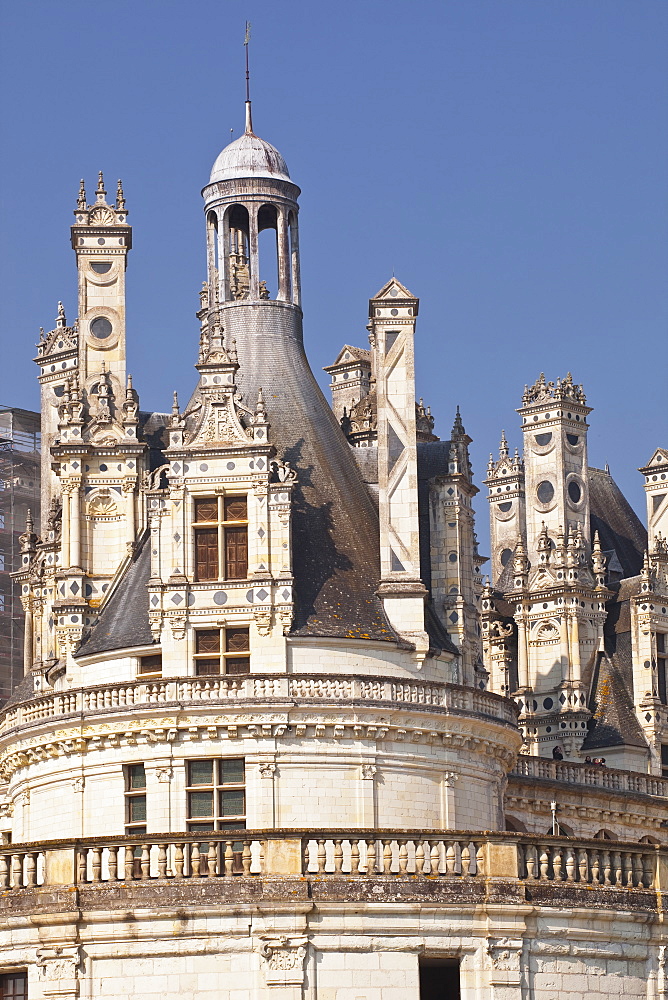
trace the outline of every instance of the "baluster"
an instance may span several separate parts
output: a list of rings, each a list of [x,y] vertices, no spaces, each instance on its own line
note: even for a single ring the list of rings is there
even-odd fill
[[[430,849],[430,874],[436,876],[440,874],[439,870],[440,866],[440,843],[436,840],[429,841]]]
[[[408,863],[408,857],[407,840],[402,838],[398,841],[399,846],[398,859],[398,870],[397,875],[401,877],[406,875]]]
[[[642,887],[643,883],[643,862],[642,855],[638,853],[633,853],[633,885],[636,887]]]
[[[85,849],[77,851],[76,862],[77,869],[76,873],[77,883],[80,884],[87,882],[87,855]]]
[[[26,873],[26,887],[34,887],[36,884],[37,862],[37,852],[31,852],[27,854]]]
[[[0,854],[0,887],[5,888],[9,887],[9,869],[7,855],[3,853],[4,854]]]
[[[454,844],[449,842],[446,850],[445,867],[445,874],[448,876],[454,874],[455,864],[455,857],[456,859]]]
[[[386,839],[382,840],[383,848],[383,873],[387,875],[391,874],[392,862],[392,848],[390,840]]]
[[[15,854],[12,857],[12,888],[19,888],[23,886],[23,855]]]
[[[607,886],[611,885],[611,852],[606,849],[603,853],[602,862],[603,884]]]
[[[317,874],[320,875],[325,874],[326,866],[326,843],[324,839],[317,839]]]
[[[574,882],[576,877],[576,868],[575,853],[572,847],[567,847],[566,852],[566,881],[570,882]]]
[[[366,875],[370,877],[375,874],[376,866],[376,840],[372,837],[366,841]]]
[[[265,867],[265,860],[266,854],[265,850],[266,844],[266,840],[260,840],[259,859],[259,874],[266,874]]]
[[[558,881],[562,881],[562,864],[563,860],[562,845],[555,845],[552,850],[552,864],[554,879]]]
[[[425,875],[425,857],[424,842],[420,840],[416,843],[415,854],[415,875]]]
[[[641,857],[643,871],[642,884],[643,887],[648,889],[654,886],[655,859],[653,854],[646,854]]]
[[[226,840],[225,845],[224,863],[222,875],[229,876],[234,875],[234,857],[233,846],[234,842],[231,840]]]
[[[350,841],[351,846],[350,861],[350,875],[359,875],[360,854],[359,845],[359,839],[354,839]]]
[[[143,844],[140,863],[141,878],[146,879],[150,877],[150,846],[146,844]]]
[[[342,872],[343,858],[342,839],[334,839],[334,851],[333,855],[334,863],[334,874],[341,874]]]
[[[218,845],[214,840],[208,842],[208,851],[206,859],[206,875],[209,877],[214,876],[218,874]]]
[[[183,878],[184,874],[184,845],[180,843],[175,844],[174,857],[174,867],[176,878]]]
[[[476,855],[475,859],[476,871],[475,873],[479,875],[484,875],[485,869],[484,847],[483,843],[479,843],[476,847]]]
[[[92,851],[92,862],[91,866],[92,874],[92,882],[96,883],[101,880],[102,854],[102,851],[100,847],[94,847]]]
[[[600,884],[600,852],[592,848],[590,851],[590,864],[591,882],[594,886]]]
[[[115,845],[108,848],[108,862],[109,880],[114,881],[118,880],[118,849]]]
[[[471,867],[471,852],[469,843],[465,842],[461,847],[461,872],[462,876],[469,876],[473,874]]]
[[[549,850],[546,845],[540,849],[539,869],[540,875],[539,874],[540,880],[547,880],[549,877]]]
[[[302,872],[304,875],[308,875],[310,871],[310,847],[308,839],[304,839],[302,846]]]
[[[159,844],[158,856],[158,860],[157,864],[158,868],[158,876],[161,878],[165,878],[167,873],[167,845],[163,843]]]
[[[190,850],[190,865],[191,875],[195,877],[199,877],[201,864],[199,846],[197,843],[192,843]]]
[[[244,876],[249,876],[251,873],[252,858],[251,847],[251,840],[244,840],[242,854],[242,868]]]
[[[578,870],[579,876],[578,881],[584,883],[589,883],[589,868],[587,851],[582,847],[578,852]]]
[[[134,846],[130,845],[126,845],[125,850],[125,859],[124,863],[125,873],[125,881],[134,880]]]
[[[619,887],[623,886],[623,874],[621,853],[618,851],[614,851],[612,858],[614,881],[614,885]]]

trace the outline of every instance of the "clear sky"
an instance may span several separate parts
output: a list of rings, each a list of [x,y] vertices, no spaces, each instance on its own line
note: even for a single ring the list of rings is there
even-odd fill
[[[300,227],[306,345],[315,371],[332,362],[344,341],[365,347],[368,300],[394,272],[421,300],[417,339],[418,394],[431,404],[441,436],[448,436],[457,403],[471,437],[478,485],[504,426],[512,446],[521,443],[516,413],[523,387],[543,370],[551,380],[571,370],[591,402],[590,465],[610,464],[612,473],[638,511],[645,514],[640,475],[635,471],[668,436],[667,378],[668,272],[668,4],[663,0],[344,0],[332,4],[286,0],[112,0],[100,6],[77,0],[5,0],[1,14],[2,136],[0,204],[2,210],[0,403],[38,407],[33,351],[40,325],[51,330],[60,298],[71,321],[76,313],[76,274],[69,232],[79,179],[86,178],[90,198],[99,168],[104,170],[109,192],[122,176],[134,234],[127,279],[129,365],[144,409],[169,409],[174,387],[185,401],[195,382],[198,292],[205,275],[204,232],[200,193],[219,149],[243,130],[243,39],[245,18],[252,21],[252,89],[255,131],[280,149],[302,191]],[[486,501],[478,499],[480,537],[486,539]]]

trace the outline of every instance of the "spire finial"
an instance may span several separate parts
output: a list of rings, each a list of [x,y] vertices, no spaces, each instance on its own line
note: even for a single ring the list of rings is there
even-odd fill
[[[56,325],[59,329],[66,326],[66,318],[63,304],[60,300],[58,303]]]
[[[99,170],[98,183],[96,190],[97,201],[100,202],[104,201],[106,195],[106,191],[104,187],[103,172]]]
[[[77,201],[77,208],[85,210],[87,206],[86,203],[86,195],[84,179],[81,179],[80,184]]]
[[[509,457],[509,449],[508,444],[505,433],[505,430],[502,430],[501,441],[500,440],[499,453],[501,459]]]
[[[245,28],[245,37],[244,41],[245,53],[245,75],[246,81],[245,120],[245,130],[246,134],[252,134],[253,130],[250,91],[249,56],[249,43],[251,35],[251,25],[250,21],[246,21]]]
[[[178,397],[177,390],[173,391],[173,396],[172,413],[174,417],[178,419],[180,416]]]
[[[117,182],[116,205],[116,210],[125,210],[125,201],[121,178]]]

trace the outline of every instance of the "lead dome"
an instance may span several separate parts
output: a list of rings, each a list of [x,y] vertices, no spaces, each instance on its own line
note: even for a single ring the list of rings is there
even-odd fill
[[[269,143],[259,137],[248,129],[242,136],[225,147],[214,162],[210,178],[211,183],[230,179],[254,176],[289,181],[290,178],[286,162],[278,150]]]

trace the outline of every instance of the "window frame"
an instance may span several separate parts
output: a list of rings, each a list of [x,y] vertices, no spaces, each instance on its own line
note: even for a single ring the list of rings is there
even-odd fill
[[[247,813],[246,782],[246,764],[245,757],[208,757],[204,758],[191,758],[185,761],[186,827],[189,833],[231,832],[235,833],[246,829]],[[198,793],[211,793],[212,812],[210,817],[192,815],[191,795]],[[222,807],[223,795],[226,792],[241,792],[243,799],[243,812],[226,817]],[[212,782],[192,782],[192,764],[211,762]],[[242,763],[243,781],[225,781],[224,765],[228,762]]]
[[[149,677],[162,677],[162,652],[146,654],[138,656],[137,667],[137,674],[138,678]],[[155,665],[153,669],[143,667],[144,662],[159,660],[160,662],[159,666]]]
[[[27,1000],[28,996],[28,980],[27,969],[18,969],[14,970],[7,970],[0,973],[0,1000]],[[23,988],[20,992],[16,992],[12,987],[12,992],[7,991],[8,986],[13,985],[9,980],[20,980]]]
[[[193,658],[196,676],[246,676],[250,671],[251,652],[250,633],[250,625],[229,623],[225,626],[210,628],[195,628],[195,649]],[[230,650],[229,645],[233,633],[245,633],[247,637],[247,649]],[[201,650],[199,644],[202,637],[207,636],[212,638],[218,636],[218,649]],[[247,670],[228,669],[228,662],[244,660],[247,665]],[[197,666],[207,661],[213,662],[216,658],[218,662],[218,669],[204,670]]]
[[[193,578],[195,582],[216,582],[221,581],[230,582],[248,580],[248,493],[237,493],[193,496],[192,516],[193,538]],[[217,577],[201,576],[198,567],[198,534],[202,536],[203,532],[216,533],[216,551]],[[246,535],[243,544],[245,551],[245,559],[239,560],[245,571],[244,575],[230,575],[230,566],[232,561],[228,558],[228,547],[230,538],[241,529]],[[202,502],[216,503],[216,520],[198,521],[197,506]],[[227,506],[234,501],[244,501],[246,518],[232,518],[227,516]]]
[[[141,763],[124,764],[124,779],[125,785],[124,802],[125,836],[144,836],[147,832],[147,790],[145,764]],[[143,798],[144,802],[144,821],[134,820],[132,816],[133,803]],[[143,785],[133,785],[133,773],[140,768],[143,775]]]
[[[657,694],[660,702],[664,705],[668,705],[668,634],[661,632],[656,632],[655,636],[656,650]]]

